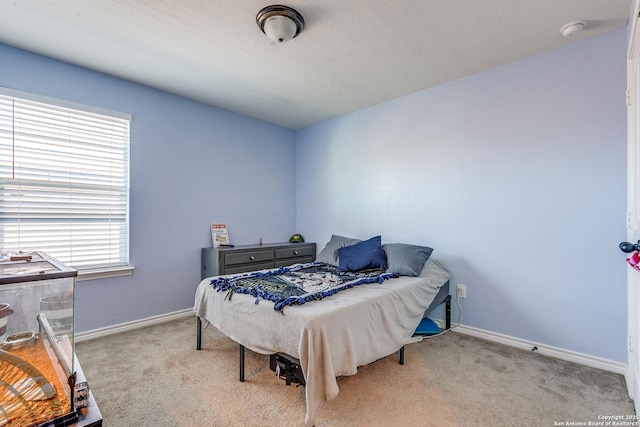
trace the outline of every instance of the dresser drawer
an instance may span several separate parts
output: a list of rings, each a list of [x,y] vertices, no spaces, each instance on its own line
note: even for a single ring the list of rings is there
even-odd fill
[[[305,245],[307,246],[295,247],[290,247],[278,249],[275,250],[275,259],[281,259],[301,257],[310,257],[313,255],[314,249],[312,246]]]
[[[307,257],[300,257],[284,259],[280,259],[275,261],[274,266],[276,268],[284,266],[289,266],[295,264],[311,263],[312,262],[316,260],[312,257],[311,256]]]
[[[254,263],[242,265],[230,266],[225,269],[225,274],[235,274],[253,271],[268,269],[274,268],[274,264],[272,260],[271,262]]]
[[[273,250],[257,250],[255,251],[251,251],[235,253],[227,253],[225,256],[225,265],[230,266],[239,264],[254,263],[273,260]]]

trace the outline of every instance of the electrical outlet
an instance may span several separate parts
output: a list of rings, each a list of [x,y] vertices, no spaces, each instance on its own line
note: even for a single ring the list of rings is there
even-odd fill
[[[456,294],[458,298],[466,298],[466,285],[462,284],[458,284],[456,290]]]

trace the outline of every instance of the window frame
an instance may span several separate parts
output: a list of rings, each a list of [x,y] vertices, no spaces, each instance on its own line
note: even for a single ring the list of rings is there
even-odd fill
[[[131,275],[134,269],[130,262],[130,256],[131,238],[129,225],[130,217],[130,177],[131,173],[130,156],[130,152],[131,136],[130,127],[132,119],[132,115],[115,111],[59,99],[41,95],[25,92],[0,86],[0,95],[12,98],[49,105],[54,109],[68,109],[75,110],[82,113],[94,114],[122,120],[129,122],[127,129],[126,158],[125,166],[126,168],[126,184],[120,187],[124,189],[126,185],[126,200],[124,204],[125,215],[124,228],[124,235],[126,240],[123,245],[126,249],[125,258],[124,263],[121,263],[94,268],[73,267],[78,271],[77,281]],[[55,254],[48,253],[55,258]]]

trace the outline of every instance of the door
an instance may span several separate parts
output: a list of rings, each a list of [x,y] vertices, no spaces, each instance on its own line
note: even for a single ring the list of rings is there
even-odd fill
[[[627,97],[628,113],[628,181],[627,189],[628,193],[627,202],[627,237],[629,242],[635,243],[640,241],[640,86],[640,28],[638,28],[638,17],[640,0],[634,0],[634,7],[630,27],[630,34],[627,65],[628,69]],[[628,267],[628,360],[627,371],[625,375],[630,398],[634,399],[636,407],[636,413],[640,413],[638,407],[640,388],[639,378],[640,372],[640,352],[638,335],[640,331],[638,309],[640,305],[640,272]]]

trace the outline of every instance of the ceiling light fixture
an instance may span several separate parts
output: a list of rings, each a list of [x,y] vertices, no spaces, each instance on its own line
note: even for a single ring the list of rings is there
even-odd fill
[[[277,43],[284,43],[296,37],[303,29],[305,24],[304,19],[300,13],[289,7],[281,5],[272,5],[264,8],[257,14],[256,19],[257,24],[263,33],[273,41]]]
[[[582,20],[570,22],[561,27],[560,32],[564,37],[569,37],[573,36],[577,34],[583,30],[586,22]]]

